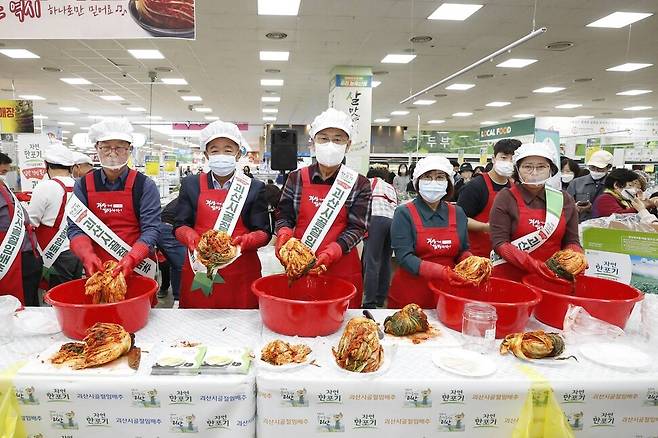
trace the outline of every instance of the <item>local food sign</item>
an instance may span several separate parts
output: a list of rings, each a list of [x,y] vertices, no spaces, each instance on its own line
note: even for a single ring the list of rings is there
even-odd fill
[[[503,138],[515,137],[534,134],[535,124],[535,118],[523,120],[507,123],[480,128],[480,140],[483,141],[498,139]]]
[[[85,39],[172,38],[195,39],[195,0],[4,0],[0,0],[0,39]]]

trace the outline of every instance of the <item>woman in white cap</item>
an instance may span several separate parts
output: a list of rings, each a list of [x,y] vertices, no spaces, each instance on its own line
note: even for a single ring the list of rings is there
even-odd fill
[[[71,151],[59,142],[49,146],[45,151],[43,157],[49,179],[43,180],[34,188],[28,210],[31,223],[36,227],[36,236],[46,272],[44,278],[49,288],[68,281],[81,278],[82,274],[82,265],[80,261],[69,249],[69,243],[66,233],[67,224],[65,216],[65,207],[72,193],[75,182],[71,175],[71,170],[74,163],[74,157]]]
[[[448,203],[454,192],[453,167],[449,160],[440,156],[429,156],[418,161],[414,171],[412,180],[418,196],[411,202],[400,206],[395,211],[391,228],[391,243],[400,267],[394,275],[388,298],[388,308],[401,308],[413,302],[423,308],[436,308],[437,298],[429,288],[428,281],[433,280],[442,281],[456,287],[471,285],[468,281],[457,275],[452,269],[457,262],[469,256],[467,230],[468,219],[461,207]]]
[[[300,240],[315,252],[317,269],[312,273],[322,273],[326,268],[326,274],[342,278],[353,283],[357,289],[357,293],[350,303],[351,308],[360,308],[362,299],[363,285],[361,263],[355,247],[365,235],[370,217],[372,192],[369,180],[364,176],[342,164],[351,144],[352,120],[348,115],[331,107],[313,120],[310,133],[317,163],[291,172],[283,189],[276,213],[276,256],[281,248],[292,236]],[[316,216],[319,209],[323,213]]]
[[[109,260],[118,260],[119,265],[115,273],[121,272],[126,276],[130,276],[137,267],[140,274],[150,276],[155,275],[155,263],[145,261],[158,241],[161,210],[160,197],[155,182],[141,173],[128,168],[127,164],[132,150],[133,128],[126,119],[106,119],[91,126],[88,134],[91,141],[95,146],[102,166],[77,181],[74,187],[74,194],[77,199],[72,199],[71,203],[75,205],[79,202],[81,207],[75,216],[69,215],[68,235],[71,249],[81,260],[88,276],[102,269],[103,262]],[[113,238],[107,238],[113,232],[130,248],[127,252],[119,249],[122,245]],[[89,212],[100,221],[90,229]]]
[[[74,165],[72,170],[72,174],[73,178],[80,178],[84,176],[93,170],[93,162],[91,158],[87,155],[81,152],[73,151]]]
[[[543,263],[556,252],[562,249],[569,249],[579,252],[583,252],[578,236],[578,215],[573,198],[565,192],[553,188],[546,183],[558,172],[559,161],[555,147],[546,143],[524,144],[515,151],[513,158],[515,169],[514,178],[516,182],[511,188],[503,189],[495,199],[490,218],[492,246],[496,254],[492,253],[494,264],[493,276],[519,281],[528,273],[533,273],[549,279],[556,279],[555,274]]]
[[[258,307],[258,301],[251,291],[251,283],[261,276],[261,263],[256,251],[272,239],[268,211],[263,182],[245,176],[236,166],[239,157],[242,137],[237,126],[229,122],[215,121],[201,131],[200,138],[210,172],[185,177],[182,182],[178,200],[174,231],[176,237],[191,253],[196,249],[201,235],[210,229],[223,230],[232,236],[232,244],[239,246],[241,253],[239,258],[219,271],[220,281],[216,276],[211,285],[202,283],[207,273],[194,273],[188,257],[183,268],[180,291],[180,308],[227,308],[250,309]]]

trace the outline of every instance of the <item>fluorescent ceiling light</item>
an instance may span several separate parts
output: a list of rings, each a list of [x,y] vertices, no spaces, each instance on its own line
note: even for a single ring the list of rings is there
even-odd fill
[[[626,63],[606,69],[606,71],[621,72],[630,72],[638,70],[644,68],[652,66],[654,64],[646,63]]]
[[[631,119],[633,120],[642,121],[650,120],[653,118],[649,117],[635,117]]]
[[[60,80],[68,84],[73,85],[86,85],[91,84],[91,82],[83,78],[60,78]]]
[[[79,129],[83,131],[89,131],[90,129],[90,127],[80,127]]]
[[[69,134],[72,132],[67,130],[62,130],[61,133],[64,134]]]
[[[486,106],[491,107],[503,107],[511,104],[511,102],[503,101],[492,101],[494,102],[487,103]]]
[[[281,98],[282,97],[274,96],[264,96],[262,97],[261,98],[261,102],[268,103],[276,103],[280,102]]]
[[[60,107],[59,109],[64,112],[76,112],[80,111],[78,108],[74,107]]]
[[[587,27],[617,28],[623,27],[653,15],[652,13],[617,12],[615,12],[606,16],[587,25]]]
[[[633,96],[645,94],[653,92],[651,91],[653,90],[636,89],[633,89],[625,91],[617,93],[616,94],[616,95],[625,96]]]
[[[128,50],[131,55],[137,59],[165,59],[164,55],[158,50],[149,50],[151,49],[144,50],[138,49]]]
[[[35,100],[33,101],[42,100],[46,100],[45,98],[37,95],[19,95],[19,98],[27,100]]]
[[[483,125],[494,125],[500,123],[497,121],[484,121],[479,124]]]
[[[534,117],[534,114],[522,113],[523,114],[518,114],[512,116],[515,118],[529,118]]]
[[[417,56],[414,54],[387,54],[381,61],[381,63],[390,63],[405,64],[411,62]]]
[[[259,56],[261,61],[289,61],[289,51],[260,51]]]
[[[453,113],[452,116],[457,117],[467,117],[472,115],[472,113],[470,112],[456,112],[458,113]]]
[[[555,106],[556,109],[571,109],[581,107],[583,106],[580,104],[563,104],[561,105]]]
[[[558,87],[546,86],[548,87],[543,87],[533,90],[533,93],[555,93],[561,91],[565,89],[565,87]]]
[[[58,122],[58,125],[63,126],[73,126],[76,125],[72,122]]]
[[[147,119],[154,120],[161,120],[162,118],[162,116],[154,116],[148,115],[150,116],[146,116]]]
[[[37,120],[41,120],[48,119],[48,116],[42,115],[36,115],[32,117]]]
[[[263,108],[262,111],[264,113],[278,113],[278,109],[276,108]]]
[[[371,83],[372,88],[375,88],[379,86],[380,84],[381,86],[381,81],[377,81],[373,80]]]
[[[146,109],[142,107],[128,107],[127,110],[133,112],[146,112]]]
[[[457,90],[462,91],[467,90],[474,87],[476,85],[474,84],[464,84],[456,83],[446,87],[446,90]]]
[[[576,116],[575,119],[590,119],[595,117],[592,115],[579,115],[581,116]]]
[[[33,53],[28,50],[22,49],[0,49],[0,53],[8,57],[15,59],[37,59],[41,57]]]
[[[405,115],[409,114],[409,111],[403,110],[396,110],[398,111],[393,111],[389,114],[395,116],[401,115]]]
[[[300,6],[301,0],[258,0],[258,15],[281,15],[294,16],[298,15]]]
[[[284,84],[284,80],[282,79],[261,79],[260,81],[260,85],[263,86],[283,86]]]
[[[622,109],[625,111],[638,111],[650,109],[654,108],[651,106],[631,106],[633,107],[627,107]]]
[[[437,119],[432,119],[434,120],[430,120],[426,123],[431,124],[440,124],[445,123],[445,120]]]
[[[426,106],[434,104],[436,101],[437,100],[430,100],[420,99],[412,103],[415,105],[417,105]]]
[[[527,59],[515,58],[511,58],[497,65],[497,67],[506,68],[522,68],[534,63],[538,61],[535,59]]]
[[[218,116],[204,116],[205,120],[212,121],[216,121],[220,119]]]
[[[392,119],[388,118],[377,118],[379,119],[374,119],[373,123],[386,123],[390,121]]]
[[[183,78],[162,78],[162,83],[169,85],[186,85],[189,83]]]
[[[202,101],[202,98],[199,96],[181,96],[181,99],[188,102],[197,102]]]
[[[472,4],[445,3],[441,5],[429,16],[427,18],[431,20],[444,20],[463,21],[479,10],[484,5]]]
[[[206,107],[197,107],[193,109],[194,111],[204,113],[208,113],[212,112],[212,108]]]
[[[109,96],[101,95],[103,96],[98,96],[102,99],[108,101],[122,101],[125,99],[121,97],[114,95],[107,95]]]
[[[261,119],[264,121],[276,121],[276,117],[272,116],[266,116]]]

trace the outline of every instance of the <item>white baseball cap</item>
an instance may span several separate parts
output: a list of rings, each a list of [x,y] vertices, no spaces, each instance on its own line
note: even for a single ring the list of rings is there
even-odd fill
[[[87,136],[93,145],[100,141],[117,140],[122,140],[131,143],[133,142],[133,127],[127,119],[123,118],[108,118],[91,126]]]
[[[514,152],[513,161],[515,165],[524,158],[531,156],[538,156],[546,158],[550,161],[559,169],[559,161],[557,157],[557,151],[553,145],[548,143],[540,142],[538,143],[529,143],[523,144]]]
[[[74,151],[73,150],[73,154],[74,164],[86,164],[93,165],[93,162],[91,158],[87,155],[80,152]]]
[[[598,150],[592,154],[590,158],[585,165],[589,166],[593,166],[599,168],[605,168],[612,163],[613,155],[607,151],[603,150]]]
[[[324,129],[333,128],[341,129],[351,138],[353,126],[352,119],[344,112],[331,108],[329,108],[315,118],[311,125],[310,135],[312,139],[316,134]]]
[[[69,167],[74,165],[74,159],[72,151],[65,146],[61,143],[57,142],[49,145],[45,149],[43,156],[44,161],[51,164],[56,164]]]
[[[431,155],[419,160],[416,165],[413,175],[413,184],[416,185],[419,178],[425,173],[432,170],[438,170],[444,172],[447,176],[449,181],[454,185],[453,174],[453,166],[447,158],[437,155]]]
[[[239,129],[235,124],[219,120],[211,123],[200,132],[200,144],[205,149],[208,143],[217,138],[227,138],[233,141],[241,148],[242,146],[242,135],[239,130]]]

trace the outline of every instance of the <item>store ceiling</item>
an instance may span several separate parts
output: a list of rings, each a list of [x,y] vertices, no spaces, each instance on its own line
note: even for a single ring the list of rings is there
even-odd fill
[[[348,0],[302,0],[299,16],[257,16],[257,0],[229,1],[197,0],[197,40],[3,40],[4,48],[25,48],[39,55],[41,59],[11,59],[3,57],[0,61],[0,88],[8,90],[15,86],[15,95],[38,95],[47,99],[36,103],[36,113],[48,116],[47,123],[72,122],[76,125],[63,128],[74,133],[92,123],[88,115],[128,116],[133,120],[145,120],[145,114],[126,111],[128,107],[149,108],[149,71],[167,68],[172,72],[158,72],[158,78],[185,78],[189,85],[154,85],[152,114],[164,118],[156,123],[175,121],[205,121],[205,115],[262,126],[263,107],[278,108],[276,124],[305,124],[326,107],[330,72],[335,65],[361,65],[389,73],[374,76],[382,84],[373,90],[373,118],[391,118],[387,125],[403,125],[415,128],[419,114],[422,128],[476,130],[482,121],[507,121],[522,113],[543,116],[658,117],[658,14],[619,29],[585,27],[586,25],[615,11],[658,13],[658,0],[537,0],[536,25],[549,28],[545,34],[451,82],[476,84],[468,91],[433,90],[426,98],[437,101],[429,106],[399,105],[400,100],[532,31],[534,0],[463,0],[485,6],[465,21],[438,21],[426,19],[442,1]],[[381,64],[382,57],[390,53],[406,53],[413,48],[417,57],[409,64]],[[161,60],[136,60],[127,49],[159,49],[166,58]],[[650,63],[654,66],[627,73],[609,72],[605,69],[627,62]],[[290,51],[288,62],[259,61],[260,50]],[[531,58],[539,61],[520,69],[495,67],[507,58]],[[573,41],[574,47],[565,51],[549,51],[545,45],[560,41]],[[93,85],[68,85],[58,79],[63,77],[83,77]],[[284,87],[261,87],[262,78],[284,79]],[[615,93],[631,89],[646,89],[654,92],[637,96],[619,96]],[[563,91],[551,94],[532,93],[536,89],[547,86],[564,87]],[[198,113],[189,109],[191,103],[212,108],[212,114]],[[411,36],[430,35],[431,43],[411,44]],[[266,33],[285,32],[288,38],[278,41],[267,39]],[[262,104],[261,96],[281,96],[280,103]],[[99,94],[122,96],[123,102],[103,101]],[[185,102],[183,95],[201,95],[203,102]],[[500,108],[485,106],[491,101],[506,101],[512,104]],[[582,104],[576,109],[554,109],[558,104]],[[59,107],[76,106],[80,113],[63,113]],[[645,111],[623,111],[630,106],[653,106]],[[410,110],[407,116],[390,116],[391,111]],[[444,125],[428,125],[427,120],[444,119]],[[472,112],[471,117],[452,117],[455,112]],[[42,67],[58,67],[62,72],[43,72]],[[0,91],[0,98],[13,98],[12,91]],[[266,69],[279,69],[281,73],[267,73]]]

